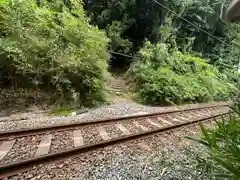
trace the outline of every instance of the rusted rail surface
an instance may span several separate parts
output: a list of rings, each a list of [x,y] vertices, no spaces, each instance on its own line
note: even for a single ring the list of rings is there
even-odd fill
[[[62,130],[67,130],[86,125],[93,125],[102,123],[115,122],[119,121],[139,118],[144,117],[150,117],[150,118],[165,114],[169,114],[183,112],[187,114],[195,110],[198,110],[210,108],[217,108],[221,109],[222,107],[223,112],[215,111],[209,115],[205,114],[203,115],[207,117],[199,117],[198,113],[195,114],[195,118],[184,121],[179,121],[174,124],[168,125],[165,124],[164,126],[150,130],[143,131],[141,132],[133,133],[126,135],[122,135],[118,137],[100,141],[92,144],[88,144],[60,151],[55,153],[51,153],[44,155],[33,157],[15,162],[12,162],[4,164],[0,164],[0,179],[6,177],[17,174],[23,171],[29,170],[34,166],[40,164],[48,163],[57,160],[72,157],[89,151],[119,143],[140,138],[151,135],[170,130],[201,121],[207,120],[215,118],[229,114],[230,112],[226,105],[217,105],[209,107],[202,107],[192,108],[184,110],[180,110],[168,111],[158,113],[146,114],[137,115],[111,119],[112,120],[107,120],[92,122],[87,122],[75,124],[67,125],[68,127],[66,128],[63,126],[40,128],[41,130],[38,131],[37,134],[49,131],[50,132]],[[30,130],[22,131],[17,132],[16,134],[10,134],[15,132],[2,133],[4,138],[11,137],[18,137],[24,135],[29,135],[36,132]]]
[[[148,113],[132,115],[124,116],[108,119],[107,119],[92,121],[81,122],[68,124],[64,124],[38,128],[24,129],[17,130],[4,132],[0,132],[0,140],[3,140],[7,138],[14,138],[22,136],[26,136],[40,134],[50,131],[53,132],[67,130],[71,130],[82,126],[91,125],[95,125],[105,123],[114,122],[118,121],[131,119],[135,118],[139,118],[153,116],[159,115],[168,114],[186,111],[197,110],[207,108],[228,106],[228,104],[226,103],[219,103],[221,104],[206,105],[208,106],[200,107],[195,107],[183,109],[170,110],[166,110],[161,112]]]

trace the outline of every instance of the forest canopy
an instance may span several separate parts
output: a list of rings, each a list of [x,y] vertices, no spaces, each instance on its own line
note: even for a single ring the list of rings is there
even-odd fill
[[[191,102],[205,102],[215,100],[226,100],[230,97],[237,91],[240,78],[237,68],[239,61],[240,49],[239,42],[239,34],[240,30],[239,25],[234,24],[230,24],[222,18],[227,6],[230,1],[223,2],[215,0],[187,0],[168,1],[158,0],[146,0],[96,1],[93,0],[85,2],[85,8],[91,18],[91,23],[98,25],[98,28],[105,29],[110,40],[110,49],[122,53],[126,53],[134,56],[133,61],[127,74],[131,83],[134,87],[140,101],[149,104],[167,104]]]
[[[99,28],[107,30],[111,43],[111,48],[115,51],[131,54],[135,54],[143,45],[148,40],[153,43],[157,43],[161,37],[162,33],[160,29],[167,24],[170,24],[171,28],[174,29],[172,36],[176,36],[176,40],[178,47],[181,51],[190,50],[198,53],[213,64],[222,67],[226,64],[232,67],[238,64],[239,51],[240,47],[239,42],[239,25],[234,24],[230,24],[222,18],[227,7],[231,0],[228,0],[224,2],[215,0],[208,0],[204,1],[198,0],[176,0],[172,1],[154,0],[141,0],[137,1],[133,0],[122,0],[118,1],[114,0],[104,1],[90,0],[92,1],[85,0],[85,8],[90,17],[92,23],[98,25]]]

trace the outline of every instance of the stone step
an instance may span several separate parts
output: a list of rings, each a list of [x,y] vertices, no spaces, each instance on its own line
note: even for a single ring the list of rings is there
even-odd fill
[[[114,89],[118,89],[125,88],[125,86],[109,86]]]
[[[109,89],[109,91],[116,92],[126,92],[126,90],[118,89],[120,90],[114,89]]]
[[[115,85],[125,85],[125,83],[110,83],[108,84]]]
[[[120,78],[121,79],[117,78],[116,79],[114,78],[110,78],[108,84],[109,84],[108,89],[110,91],[116,93],[122,93],[126,92],[126,85],[124,80]]]

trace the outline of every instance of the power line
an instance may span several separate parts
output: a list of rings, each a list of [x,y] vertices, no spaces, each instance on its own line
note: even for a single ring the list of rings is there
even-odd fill
[[[125,54],[117,52],[111,51],[109,52],[112,54],[114,54],[124,56],[129,58],[133,58],[134,57],[126,54]]]
[[[214,36],[197,25],[182,17],[177,14],[166,6],[160,3],[156,0],[153,0],[153,1],[167,10],[173,14],[184,20],[186,22],[190,24],[203,32],[207,34],[213,38],[232,48],[233,46],[229,44]],[[224,20],[220,17],[221,20],[231,29],[233,28]],[[240,45],[235,43],[233,44],[238,47],[240,46]],[[225,64],[224,65],[228,67],[230,66],[226,64]],[[240,62],[239,60],[239,66],[238,66],[240,69]],[[234,29],[235,33],[237,32]]]
[[[216,40],[217,40],[222,43],[230,47],[234,47],[233,46],[220,39],[213,35],[208,32],[197,25],[186,19],[180,16],[166,6],[162,4],[155,0],[153,0],[153,1],[167,10],[177,16],[182,19],[186,22],[190,24],[198,29],[203,32],[207,34]],[[115,52],[111,52],[109,53],[123,56],[130,58],[133,58],[133,56],[128,55],[121,53]],[[229,28],[231,26],[225,21],[221,18],[220,18]],[[234,45],[240,47],[240,45],[235,43],[234,44]],[[226,66],[228,65],[226,64],[225,64]]]
[[[233,29],[224,19],[220,18],[220,20],[226,24],[229,28],[230,29],[233,31],[235,32],[233,33],[239,33]]]
[[[173,14],[177,16],[186,22],[190,24],[203,32],[207,34],[216,40],[217,40],[222,43],[228,46],[232,47],[233,46],[220,39],[214,36],[208,32],[197,25],[186,19],[180,16],[176,13],[170,9],[166,6],[162,4],[155,0],[153,0],[154,2],[161,6],[165,9],[172,13]],[[233,44],[239,47],[239,45],[235,43]]]

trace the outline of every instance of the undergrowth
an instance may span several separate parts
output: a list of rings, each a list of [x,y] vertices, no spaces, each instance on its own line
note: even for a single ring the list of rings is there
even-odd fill
[[[71,114],[73,111],[74,110],[70,107],[62,105],[58,105],[52,109],[48,114],[50,116],[67,116],[71,115]]]
[[[220,172],[224,172],[224,169],[220,166],[213,162],[209,157],[207,150],[204,146],[196,144],[197,143],[191,143],[191,145],[186,145],[180,149],[175,150],[177,151],[172,151],[168,149],[161,152],[162,154],[160,159],[158,160],[156,165],[161,173],[161,174],[158,179],[167,179],[165,180],[175,179],[188,180],[186,179],[203,180],[211,180],[215,178],[211,175],[216,171]],[[219,180],[222,179],[222,180],[225,178],[218,178]]]
[[[240,116],[239,107],[240,109],[239,97],[236,98],[233,110],[234,110],[235,114],[231,114],[230,117],[223,117],[221,121],[216,121],[216,125],[214,127],[208,128],[205,127],[200,123],[202,134],[201,138],[197,138],[187,137],[203,145],[207,148],[207,152],[210,160],[212,161],[212,165],[214,164],[222,168],[225,171],[214,171],[211,175],[216,178],[222,178],[235,180],[240,179]]]
[[[197,57],[187,53],[185,54],[177,50],[170,52],[168,44],[162,43],[158,43],[154,45],[149,42],[146,42],[145,46],[139,51],[135,58],[135,61],[130,68],[127,75],[131,84],[135,86],[134,88],[141,102],[154,105],[179,104],[193,102],[204,102],[226,100],[232,96],[237,90],[235,82],[230,80],[227,75],[223,75],[213,66],[207,63],[207,61],[199,57]]]

